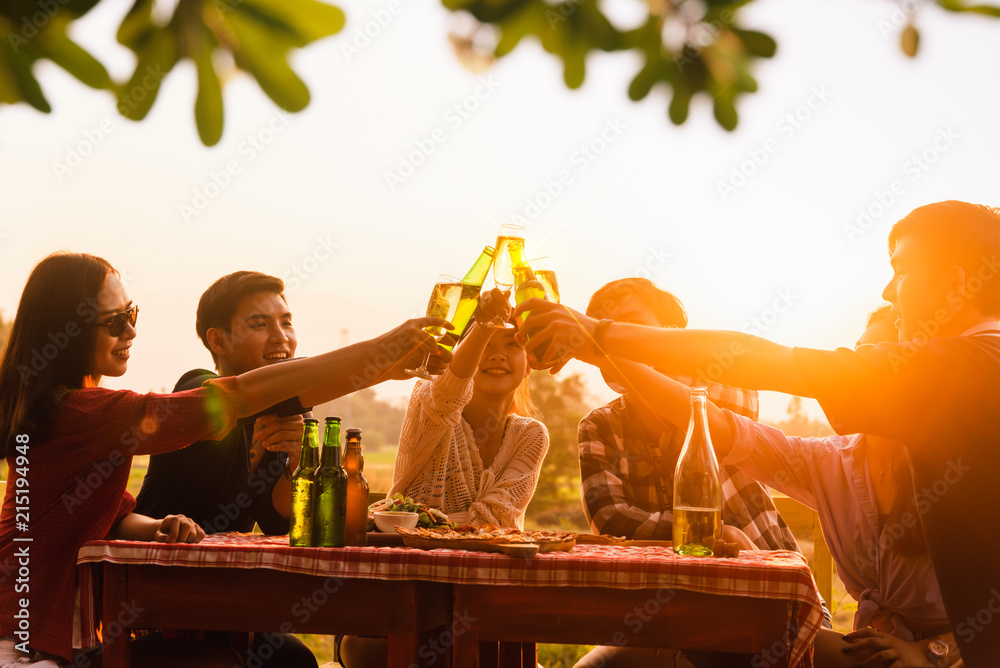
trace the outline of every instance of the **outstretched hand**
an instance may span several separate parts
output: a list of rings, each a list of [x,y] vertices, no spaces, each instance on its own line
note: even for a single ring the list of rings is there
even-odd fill
[[[378,351],[370,361],[368,366],[374,367],[378,373],[379,381],[388,379],[403,380],[410,378],[404,371],[408,368],[416,368],[422,364],[425,355],[431,354],[431,369],[435,365],[446,366],[451,359],[451,353],[440,347],[431,335],[425,329],[429,327],[442,327],[449,331],[453,328],[448,321],[433,317],[423,317],[408,320],[375,340]]]
[[[552,369],[551,373],[558,371],[573,357],[595,365],[603,356],[602,352],[596,349],[592,335],[598,321],[564,305],[535,298],[521,303],[514,311],[515,318],[530,310],[530,315],[522,324],[519,335],[524,344],[532,369]]]
[[[489,291],[481,293],[478,305],[474,314],[475,321],[479,326],[489,327],[494,320],[505,322],[509,321],[512,311],[510,304],[511,291],[501,291],[497,287]]]

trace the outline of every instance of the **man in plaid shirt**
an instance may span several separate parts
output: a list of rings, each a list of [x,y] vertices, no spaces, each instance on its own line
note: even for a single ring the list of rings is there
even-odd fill
[[[584,506],[594,532],[634,539],[671,540],[672,533],[673,473],[686,435],[687,425],[675,425],[663,420],[637,392],[624,391],[613,377],[629,363],[612,359],[602,366],[602,373],[611,387],[625,392],[623,396],[593,411],[580,422],[578,436]],[[758,548],[799,550],[790,530],[779,515],[767,488],[735,468],[724,466],[721,470],[724,500],[723,521],[728,528],[727,539],[732,540],[732,528],[741,529]],[[630,278],[608,283],[594,294],[587,309],[588,316],[653,326],[684,328],[687,324],[687,314],[678,299],[646,279]],[[756,420],[758,415],[758,393],[712,383],[698,382],[708,387],[709,399],[719,407]],[[696,381],[687,377],[673,377],[690,386]],[[649,377],[656,374],[647,368],[643,370]]]
[[[593,532],[641,540],[672,540],[673,471],[686,436],[687,426],[669,423],[658,415],[651,400],[660,374],[649,367],[609,357],[599,365],[606,382],[623,396],[591,412],[579,424],[578,437],[584,507]],[[722,467],[724,537],[729,541],[752,542],[757,548],[800,551],[794,537],[777,511],[767,488],[734,467]],[[609,283],[594,293],[587,310],[587,316],[650,326],[686,328],[688,315],[680,301],[645,278],[627,278]],[[750,656],[617,646],[597,646],[586,655],[573,668],[717,668],[754,665]],[[697,381],[708,388],[709,399],[719,407],[756,420],[758,413],[757,392]],[[627,389],[617,378],[627,376],[633,389],[636,382],[642,385],[642,391]],[[692,377],[672,377],[690,386],[697,382]],[[830,627],[830,616],[824,604],[824,626]]]

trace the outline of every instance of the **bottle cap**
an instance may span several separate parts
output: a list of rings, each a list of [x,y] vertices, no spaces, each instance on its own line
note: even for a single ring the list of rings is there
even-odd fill
[[[348,438],[355,436],[360,438],[362,430],[359,428],[350,428],[346,430],[346,434]]]
[[[337,423],[341,422],[341,418],[338,416],[330,416],[325,418],[325,422],[329,423],[332,422],[337,422]]]
[[[319,422],[318,419],[312,418],[306,418],[302,421],[305,425],[309,425],[311,424],[318,425]]]

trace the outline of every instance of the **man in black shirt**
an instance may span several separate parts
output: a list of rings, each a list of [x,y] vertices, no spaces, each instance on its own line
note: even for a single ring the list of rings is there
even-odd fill
[[[183,513],[200,524],[207,534],[229,531],[251,532],[256,522],[265,534],[287,534],[291,491],[290,480],[297,463],[301,440],[303,408],[295,397],[263,414],[244,419],[221,442],[201,441],[179,451],[151,456],[149,467],[136,501],[141,513]],[[297,341],[280,279],[255,272],[240,271],[220,278],[200,297],[195,330],[211,354],[220,376],[232,376],[294,357]],[[174,392],[195,388],[217,374],[198,368],[184,374],[173,388]]]
[[[950,200],[917,208],[893,227],[888,241],[894,275],[882,293],[895,313],[901,343],[825,351],[784,347],[750,335],[732,332],[658,329],[591,319],[567,308],[532,299],[520,305],[514,315],[531,310],[521,334],[533,336],[526,346],[528,353],[548,348],[539,365],[555,368],[571,356],[589,359],[615,355],[655,365],[661,369],[745,388],[778,391],[818,399],[838,433],[864,433],[895,439],[906,445],[918,508],[948,617],[965,665],[975,668],[994,667],[1000,657],[1000,443],[1000,210]],[[890,635],[864,629],[849,636],[851,659],[892,662],[900,657]],[[927,639],[927,666],[942,661],[940,643]]]

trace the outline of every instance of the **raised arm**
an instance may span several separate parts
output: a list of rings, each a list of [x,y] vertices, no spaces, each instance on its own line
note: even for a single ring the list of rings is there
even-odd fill
[[[690,419],[690,388],[682,383],[658,372],[645,365],[619,358],[609,358],[601,363],[612,370],[617,379],[629,389],[632,395],[645,403],[652,411],[666,422],[686,429]],[[713,446],[720,461],[731,451],[734,441],[734,434],[731,423],[722,410],[708,401],[708,417]]]
[[[598,330],[598,321],[565,306],[539,300],[528,300],[515,309],[515,316],[530,309],[531,314],[523,329],[530,338],[525,346],[529,356],[536,351],[545,350],[540,362],[542,367],[551,367],[573,357],[592,362],[606,354],[652,365],[667,372],[749,389],[777,391],[802,396],[812,396],[793,361],[793,350],[758,337],[738,332],[663,328],[620,323],[606,323]]]
[[[238,417],[253,415],[293,396],[298,396],[303,406],[314,406],[388,378],[403,378],[402,369],[411,364],[419,364],[423,354],[438,352],[437,344],[423,329],[429,326],[449,326],[445,320],[425,317],[409,320],[398,327],[378,337],[336,350],[308,358],[255,369],[239,376],[240,407]]]

